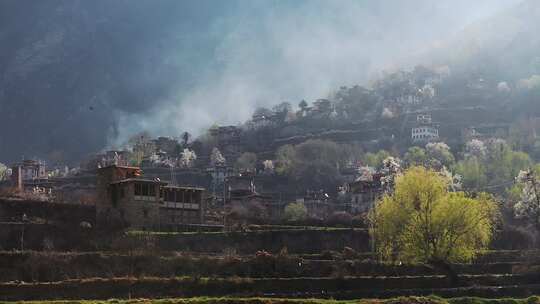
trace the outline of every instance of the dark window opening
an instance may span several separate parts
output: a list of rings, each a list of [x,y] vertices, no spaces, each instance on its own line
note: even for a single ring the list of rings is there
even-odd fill
[[[142,184],[142,195],[144,196],[148,196],[149,194],[149,185],[147,184]]]
[[[138,196],[142,195],[142,185],[140,184],[135,184],[135,195],[139,195]]]
[[[185,202],[187,203],[191,203],[192,201],[192,191],[186,191],[186,198]]]

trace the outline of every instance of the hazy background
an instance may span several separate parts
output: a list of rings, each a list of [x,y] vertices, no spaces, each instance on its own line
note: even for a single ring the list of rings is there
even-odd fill
[[[235,124],[247,119],[255,107],[286,101],[296,104],[303,98],[309,101],[323,96],[342,85],[365,84],[384,69],[392,69],[431,60],[430,55],[442,62],[448,52],[439,52],[451,41],[459,41],[464,28],[473,28],[487,19],[517,5],[520,0],[394,0],[362,1],[334,0],[244,1],[108,0],[89,1],[83,0],[2,0],[0,7],[0,161],[7,162],[34,156],[73,161],[82,156],[122,142],[133,133],[146,130],[155,135],[177,136],[186,130],[196,135],[213,123]],[[502,24],[488,25],[491,36],[505,26],[507,19],[496,19]],[[465,31],[478,40],[485,31]]]

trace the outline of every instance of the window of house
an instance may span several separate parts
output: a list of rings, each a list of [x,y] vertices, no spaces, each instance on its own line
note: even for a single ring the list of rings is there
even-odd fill
[[[200,191],[195,191],[194,196],[194,203],[195,203],[199,204],[202,200],[202,192]]]
[[[149,194],[149,185],[147,184],[142,184],[142,195],[144,196],[148,196]]]
[[[142,190],[142,185],[138,183],[135,184],[134,194],[138,196],[142,195],[143,191]]]
[[[190,191],[186,191],[185,194],[185,201],[186,203],[190,203],[192,202],[191,197],[192,199],[192,192]]]

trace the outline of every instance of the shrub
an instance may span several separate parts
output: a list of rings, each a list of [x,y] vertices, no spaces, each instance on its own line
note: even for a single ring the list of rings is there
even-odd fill
[[[290,203],[285,207],[284,214],[284,219],[288,221],[299,221],[303,220],[307,218],[307,209],[303,203]]]

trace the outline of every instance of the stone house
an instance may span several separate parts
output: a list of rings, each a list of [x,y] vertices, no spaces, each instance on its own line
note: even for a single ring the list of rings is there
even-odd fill
[[[157,179],[148,179],[142,178],[142,171],[136,167],[125,167],[113,165],[108,167],[98,169],[97,180],[97,196],[96,209],[98,220],[109,220],[118,221],[127,226],[138,229],[155,229],[159,230],[166,226],[189,224],[203,224],[204,198],[204,189],[200,188],[166,186],[168,184]]]
[[[383,174],[374,170],[373,168],[367,167],[362,167],[360,171],[361,175],[353,181],[347,184],[345,188],[350,198],[350,212],[353,214],[363,213],[369,211],[373,206],[376,200],[380,198],[383,192],[382,180]]]
[[[41,161],[37,160],[24,160],[20,163],[12,164],[11,171],[11,182],[12,186],[20,190],[36,189],[37,188],[46,192],[50,192],[51,188],[48,181],[48,175],[46,169],[45,163]]]

